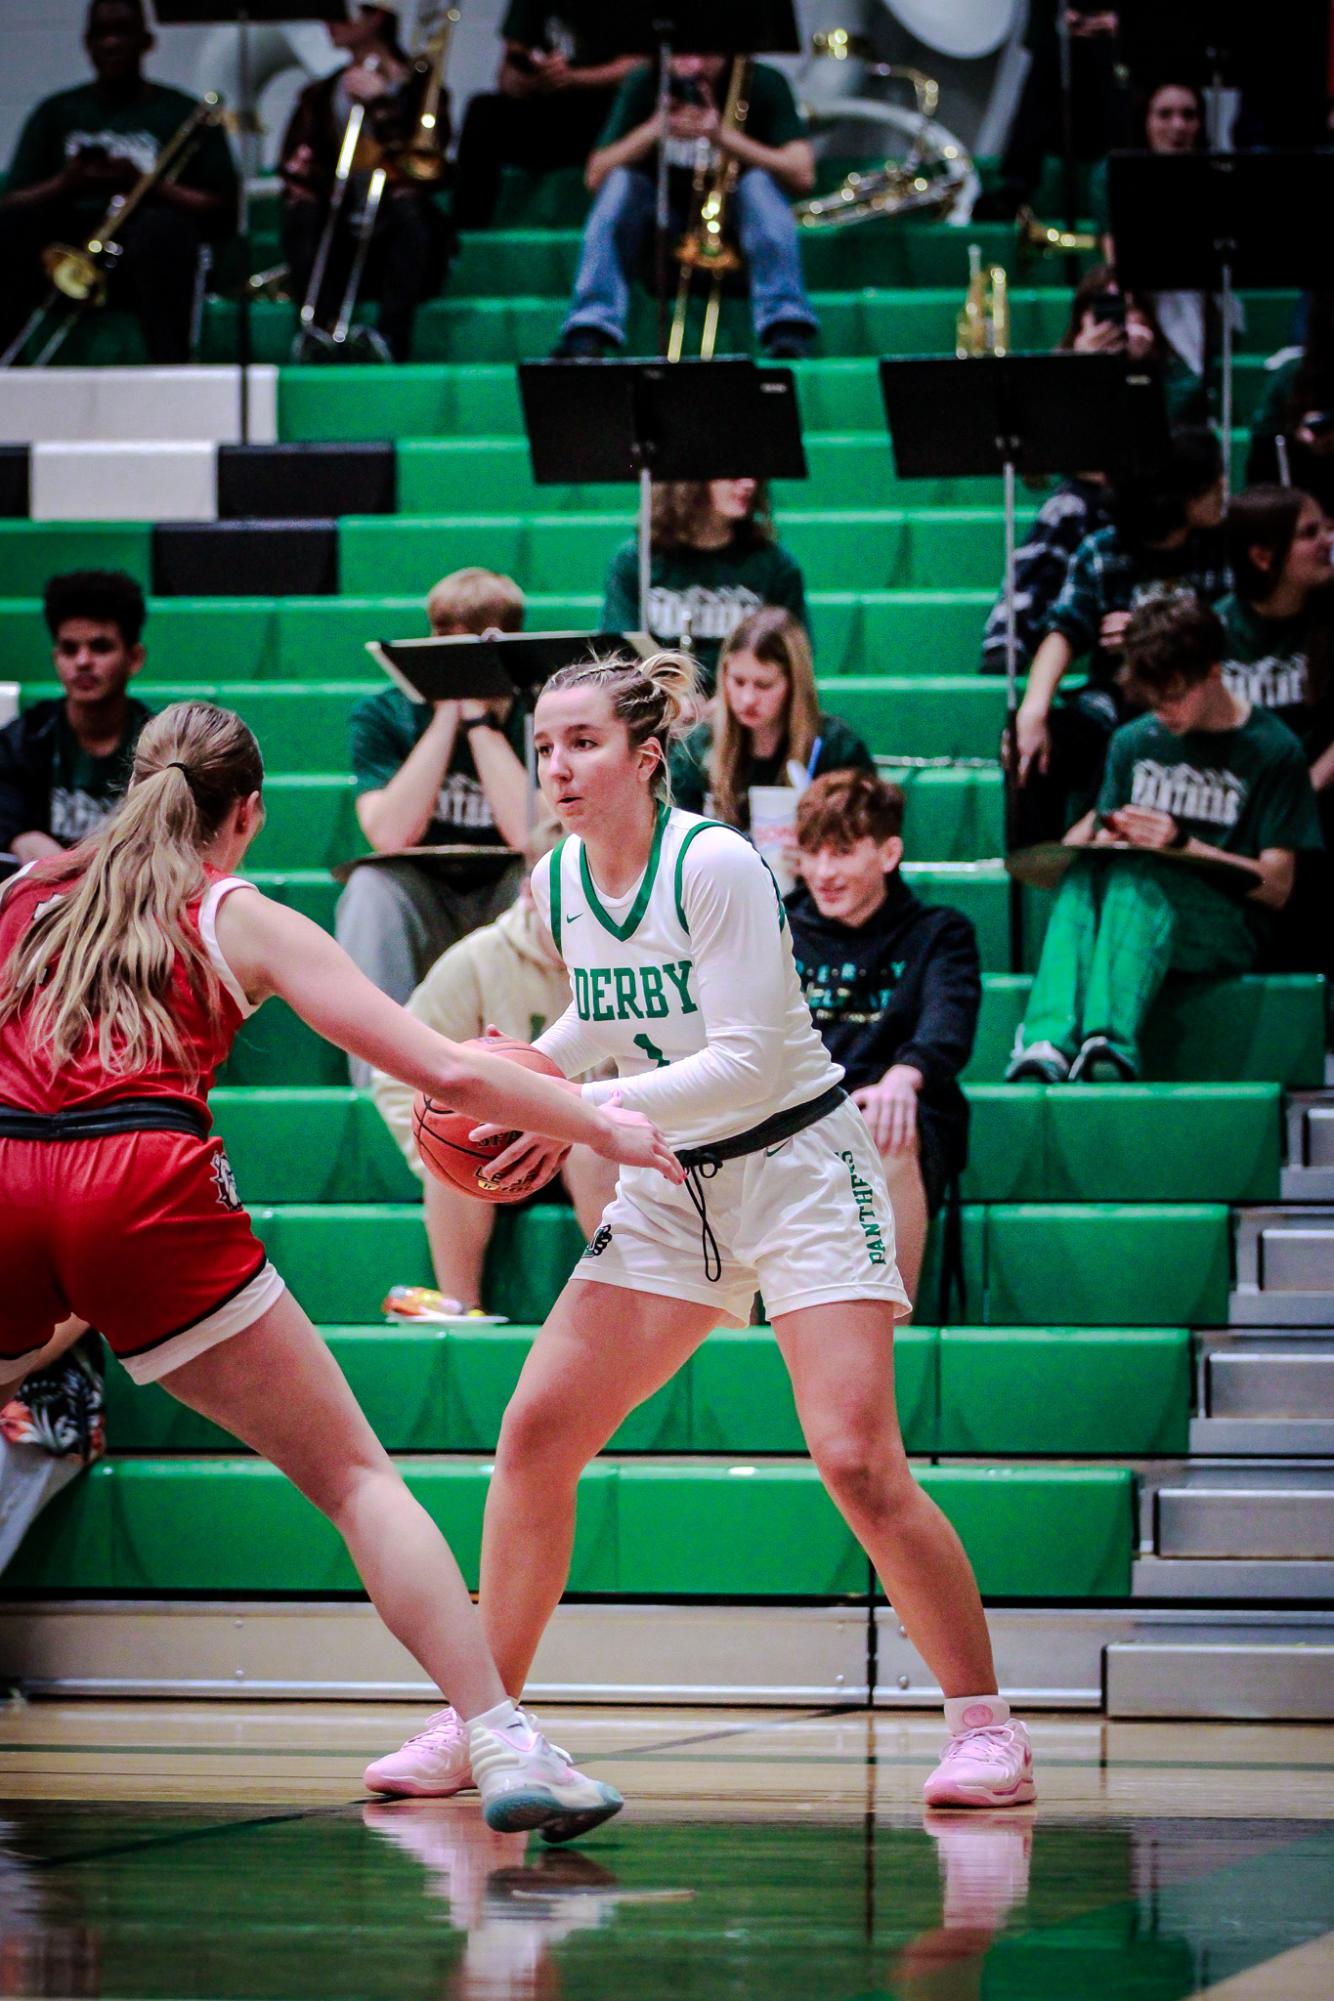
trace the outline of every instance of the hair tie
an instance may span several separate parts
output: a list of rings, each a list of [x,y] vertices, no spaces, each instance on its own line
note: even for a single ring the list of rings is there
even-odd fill
[[[189,769],[182,761],[172,760],[160,768],[165,769],[176,768],[187,778],[187,783],[193,785],[192,775]]]

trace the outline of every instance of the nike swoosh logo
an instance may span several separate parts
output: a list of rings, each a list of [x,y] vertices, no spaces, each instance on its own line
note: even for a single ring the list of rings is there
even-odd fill
[[[565,921],[568,924],[572,924],[580,918],[584,912],[567,914]]]
[[[772,1157],[788,1145],[791,1141],[785,1140],[772,1147],[766,1149],[766,1158]]]

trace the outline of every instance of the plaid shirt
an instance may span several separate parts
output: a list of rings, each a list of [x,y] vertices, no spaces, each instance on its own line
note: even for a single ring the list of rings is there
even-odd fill
[[[1093,681],[1110,680],[1120,660],[1120,652],[1104,653],[1097,643],[1102,619],[1111,612],[1127,611],[1156,590],[1193,590],[1204,604],[1211,605],[1231,587],[1219,532],[1194,532],[1182,546],[1170,550],[1136,549],[1127,545],[1113,525],[1086,536],[1075,553],[1064,584],[1047,617],[1045,631],[1060,631],[1070,642],[1076,657],[1091,655],[1089,674]]]
[[[1026,537],[1015,552],[1015,601],[1018,662],[1021,671],[1027,666],[1046,629],[1047,614],[1065,583],[1071,560],[1084,538],[1108,523],[1106,489],[1100,484],[1074,477],[1065,481],[1044,501]],[[1004,673],[1006,664],[1006,605],[1003,591],[987,617],[982,644],[982,672]]]

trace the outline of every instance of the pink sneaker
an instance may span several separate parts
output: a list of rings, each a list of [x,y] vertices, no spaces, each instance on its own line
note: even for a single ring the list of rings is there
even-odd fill
[[[367,1765],[362,1779],[366,1787],[373,1792],[416,1797],[447,1797],[473,1785],[467,1728],[452,1707],[446,1706],[431,1716],[422,1730],[409,1738],[400,1749]]]
[[[950,1737],[939,1765],[924,1785],[924,1798],[928,1806],[998,1807],[1028,1804],[1036,1798],[1029,1736],[1024,1723],[1009,1719],[1002,1722],[968,1727]]]

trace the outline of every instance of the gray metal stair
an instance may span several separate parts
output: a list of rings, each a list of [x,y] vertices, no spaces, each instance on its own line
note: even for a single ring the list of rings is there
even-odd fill
[[[1143,1468],[1142,1547],[1133,1571],[1132,1594],[1138,1600],[1215,1602],[1334,1603],[1334,1463],[1327,1459],[1189,1460]]]
[[[1105,1651],[1106,1714],[1117,1718],[1186,1717],[1211,1719],[1317,1721],[1334,1720],[1334,1648],[1327,1633],[1314,1628],[1308,1636],[1299,1632],[1277,1644],[1250,1639],[1204,1642],[1176,1640],[1113,1642]]]
[[[1284,1200],[1334,1202],[1334,1090],[1291,1094],[1288,1103],[1288,1137],[1287,1164],[1283,1171],[1281,1189]]]
[[[1241,1209],[1235,1214],[1235,1285],[1229,1301],[1229,1324],[1236,1326],[1305,1326],[1334,1330],[1334,1204],[1304,1204],[1290,1206]]]
[[[1190,1451],[1218,1456],[1334,1456],[1334,1339],[1319,1332],[1286,1329],[1242,1334],[1219,1331],[1200,1337],[1199,1415],[1191,1421]]]

